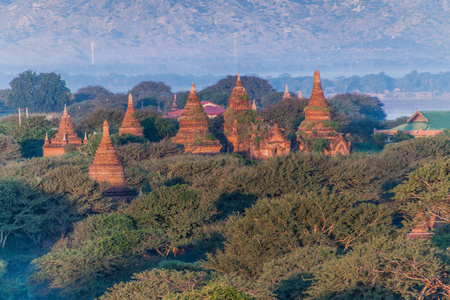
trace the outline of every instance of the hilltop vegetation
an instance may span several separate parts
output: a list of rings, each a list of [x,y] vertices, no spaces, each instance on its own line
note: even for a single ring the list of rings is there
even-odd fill
[[[306,154],[295,150],[288,155],[261,161],[249,160],[239,155],[226,153],[213,156],[196,156],[183,154],[183,147],[170,141],[177,131],[177,123],[155,112],[155,99],[166,104],[171,100],[170,88],[161,83],[146,82],[135,88],[133,94],[140,101],[149,103],[135,113],[144,128],[144,137],[118,136],[117,132],[124,114],[125,95],[114,94],[101,87],[86,87],[76,93],[68,112],[84,109],[86,113],[78,115],[74,126],[80,136],[86,131],[90,139],[85,147],[58,157],[39,157],[45,133],[52,137],[59,120],[48,121],[42,116],[23,118],[21,126],[16,115],[0,120],[0,164],[0,295],[7,299],[263,299],[436,299],[450,296],[449,266],[450,226],[441,226],[430,241],[406,240],[406,233],[418,223],[417,215],[432,216],[434,206],[446,211],[450,209],[447,196],[450,192],[450,137],[445,135],[424,139],[412,139],[386,146],[371,135],[373,126],[387,126],[381,104],[377,98],[364,95],[344,94],[327,100],[333,109],[332,119],[352,139],[356,151],[348,156],[327,157],[319,153]],[[127,183],[137,196],[129,203],[115,202],[101,194],[108,187],[89,179],[88,170],[101,138],[101,124],[106,117],[110,123],[111,138],[123,163]],[[250,91],[262,86],[260,99],[274,99],[257,114],[268,122],[279,123],[294,141],[298,125],[303,119],[307,100],[282,100],[266,81],[252,77],[242,78]],[[232,76],[205,90],[205,97],[222,98],[234,80]],[[216,118],[210,124],[213,134],[220,136],[220,119]]]

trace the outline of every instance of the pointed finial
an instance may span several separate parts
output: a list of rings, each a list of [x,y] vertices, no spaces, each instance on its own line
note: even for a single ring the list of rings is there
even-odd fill
[[[49,141],[48,137],[48,133],[46,133],[45,141],[49,142],[47,141]]]
[[[301,100],[303,100],[302,92],[300,90],[299,92],[298,99]]]
[[[195,85],[194,83],[191,84],[191,88],[190,92],[196,92]]]
[[[241,87],[242,85],[239,71],[238,73],[237,82],[236,83],[236,87]]]
[[[87,134],[85,131],[84,141],[87,142],[88,141]]]
[[[103,124],[103,136],[109,136],[109,125],[106,119],[105,120]]]
[[[285,93],[288,93],[288,84],[286,84],[285,91]]]
[[[256,103],[255,99],[253,99],[252,108],[252,110],[257,111]]]
[[[314,83],[318,83],[322,82],[320,80],[320,74],[318,70],[316,69],[314,73]]]
[[[67,114],[67,107],[65,103],[64,110],[63,114]]]
[[[131,105],[129,104],[133,105],[133,98],[131,93],[129,93],[128,100],[128,105]]]

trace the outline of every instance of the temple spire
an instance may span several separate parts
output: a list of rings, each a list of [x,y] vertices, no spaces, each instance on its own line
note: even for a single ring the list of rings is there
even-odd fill
[[[67,108],[66,104],[65,103],[63,115],[68,115]]]
[[[108,136],[109,138],[109,125],[106,119],[105,120],[103,124],[103,137]]]
[[[290,94],[288,90],[288,85],[286,84],[285,90],[282,100],[290,99],[291,98]]]
[[[86,144],[88,142],[87,133],[85,132],[84,140],[84,144]]]
[[[236,87],[242,87],[242,84],[239,72],[238,73],[237,82],[236,83]]]
[[[135,115],[136,114],[133,101],[133,97],[131,93],[129,93],[128,98],[127,110],[126,110],[124,118],[121,125],[119,129],[119,135],[128,134],[143,136],[143,131],[138,120],[137,119]]]
[[[191,88],[190,93],[196,92],[195,85],[193,82],[191,85]]]
[[[299,92],[298,99],[301,100],[303,100],[302,92],[300,90]]]
[[[256,103],[255,99],[253,99],[252,108],[252,110],[257,111]]]
[[[45,142],[44,140],[44,145],[48,145],[49,144],[48,133],[46,133]]]
[[[177,103],[176,104],[177,98],[175,93],[174,95],[174,99],[172,103],[171,111],[175,111],[178,110]]]
[[[308,106],[311,107],[321,107],[328,108],[328,106],[325,101],[325,99],[321,85],[320,73],[316,68],[314,75],[314,80],[313,87],[310,99]]]

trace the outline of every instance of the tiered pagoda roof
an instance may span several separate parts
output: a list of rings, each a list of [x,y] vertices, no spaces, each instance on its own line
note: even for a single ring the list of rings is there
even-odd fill
[[[105,182],[109,183],[110,187],[105,193],[106,196],[128,199],[132,196],[132,192],[128,187],[125,180],[124,171],[118,155],[111,140],[109,132],[109,126],[107,120],[105,120],[103,126],[103,134],[102,139],[98,147],[92,164],[89,169],[89,174],[92,179],[98,182]]]
[[[219,153],[222,146],[217,139],[215,139],[208,129],[208,118],[204,111],[203,107],[200,102],[193,83],[185,107],[179,120],[179,130],[174,139],[175,142],[185,146],[185,152],[190,152],[194,154],[215,154]]]
[[[307,145],[311,140],[324,139],[328,140],[329,143],[328,147],[324,149],[325,154],[333,155],[338,153],[343,154],[349,154],[350,150],[350,144],[344,138],[342,134],[338,133],[338,127],[336,123],[331,121],[331,116],[330,109],[325,100],[321,85],[320,74],[318,70],[315,70],[313,87],[311,96],[308,105],[305,109],[305,120],[300,125],[297,132],[299,145],[300,150],[311,151],[311,145]]]
[[[49,156],[60,155],[66,153],[67,148],[69,145],[74,147],[77,149],[83,146],[87,142],[87,138],[85,141],[78,137],[74,130],[72,122],[70,117],[67,112],[67,108],[65,104],[63,115],[61,118],[58,131],[53,139],[49,140],[47,134],[44,142],[43,151],[43,157]]]
[[[245,89],[242,85],[241,79],[239,73],[238,74],[236,85],[231,94],[228,101],[228,109],[231,109],[238,112],[247,110],[251,110],[251,103],[248,95]]]
[[[143,136],[143,130],[140,124],[140,123],[135,116],[135,109],[133,103],[133,99],[131,94],[129,94],[127,111],[126,112],[122,123],[120,128],[119,129],[119,135],[129,134],[139,136]]]

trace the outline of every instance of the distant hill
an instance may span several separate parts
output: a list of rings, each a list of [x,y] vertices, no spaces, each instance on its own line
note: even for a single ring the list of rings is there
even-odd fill
[[[301,73],[317,67],[332,69],[409,68],[449,65],[450,39],[448,17],[450,13],[450,0],[388,0],[380,1],[358,0],[260,0],[256,1],[238,0],[164,0],[105,0],[89,1],[85,0],[9,1],[0,1],[0,47],[1,51],[0,64],[4,70],[14,68],[15,73],[32,67],[44,71],[61,69],[79,73],[109,72],[130,73],[222,74],[235,74],[239,68],[243,72],[273,73],[296,70]],[[91,42],[94,42],[94,66],[91,62]],[[236,45],[238,60],[234,59]]]

